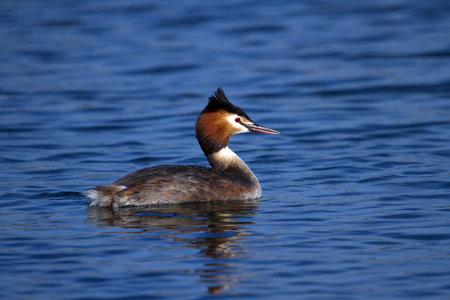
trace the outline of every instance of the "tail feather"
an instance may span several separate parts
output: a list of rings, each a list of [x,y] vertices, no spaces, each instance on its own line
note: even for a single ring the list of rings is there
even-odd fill
[[[113,206],[116,194],[126,188],[126,186],[121,186],[111,185],[109,186],[98,186],[92,189],[88,189],[82,193],[88,198],[88,206]]]

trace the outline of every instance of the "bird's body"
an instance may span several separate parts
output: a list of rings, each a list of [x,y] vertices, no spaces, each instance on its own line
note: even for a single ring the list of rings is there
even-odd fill
[[[273,134],[280,133],[272,129],[255,124],[240,108],[231,104],[226,97],[222,89],[218,89],[209,99],[209,103],[201,113],[196,123],[196,136],[203,151],[212,167],[192,165],[161,165],[138,170],[127,175],[108,186],[101,186],[85,191],[84,194],[88,197],[90,206],[111,206],[115,207],[151,205],[158,204],[172,204],[221,200],[235,200],[256,199],[261,197],[261,187],[257,178],[250,169],[228,146],[229,135],[252,131]]]

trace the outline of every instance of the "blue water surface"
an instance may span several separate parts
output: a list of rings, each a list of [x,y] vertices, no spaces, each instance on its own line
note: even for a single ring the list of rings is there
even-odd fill
[[[450,2],[409,0],[383,1],[181,1],[20,0],[0,2],[0,272],[0,299],[259,299],[450,299]],[[282,135],[247,134],[232,137],[230,147],[244,159],[260,179],[264,197],[259,201],[209,203],[129,209],[89,208],[80,192],[100,184],[107,184],[139,168],[164,164],[208,164],[195,139],[193,126],[209,95],[220,85],[233,103],[240,106],[258,123],[282,131]]]

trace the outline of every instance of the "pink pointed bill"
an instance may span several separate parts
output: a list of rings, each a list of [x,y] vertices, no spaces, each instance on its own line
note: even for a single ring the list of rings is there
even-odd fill
[[[257,132],[267,134],[280,134],[280,132],[276,130],[263,126],[256,124],[241,123],[244,126],[252,132]]]

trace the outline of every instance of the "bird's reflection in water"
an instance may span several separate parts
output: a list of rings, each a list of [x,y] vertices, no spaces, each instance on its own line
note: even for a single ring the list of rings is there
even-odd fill
[[[248,224],[253,224],[253,216],[258,207],[259,201],[226,201],[210,203],[194,203],[178,205],[138,208],[126,208],[114,209],[102,207],[90,207],[88,211],[89,219],[99,226],[115,226],[125,228],[142,228],[142,232],[154,232],[156,237],[164,237],[182,243],[187,247],[197,248],[202,256],[217,259],[217,262],[206,260],[202,267],[191,271],[199,274],[202,282],[207,284],[209,293],[219,293],[228,288],[231,283],[239,280],[238,276],[239,272],[237,264],[227,263],[224,259],[243,256],[246,250],[242,246],[244,237],[252,233],[248,228]]]

